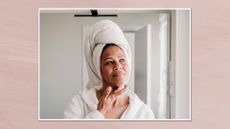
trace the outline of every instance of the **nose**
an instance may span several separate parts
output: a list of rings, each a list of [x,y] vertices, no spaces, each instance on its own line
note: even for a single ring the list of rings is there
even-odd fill
[[[120,62],[116,62],[114,68],[114,70],[118,70],[122,69],[122,66]]]

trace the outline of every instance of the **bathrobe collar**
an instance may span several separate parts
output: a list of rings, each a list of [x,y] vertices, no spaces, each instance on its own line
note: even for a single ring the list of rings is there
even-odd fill
[[[121,118],[121,119],[125,119],[126,117],[129,118],[134,118],[136,114],[137,111],[141,110],[141,108],[143,105],[144,104],[134,92],[129,89],[128,90],[126,93],[127,96],[129,96],[129,105],[122,115]],[[98,89],[94,88],[91,88],[90,90],[86,90],[83,92],[82,93],[82,97],[85,102],[92,111],[97,109],[98,101],[96,94],[96,90]]]

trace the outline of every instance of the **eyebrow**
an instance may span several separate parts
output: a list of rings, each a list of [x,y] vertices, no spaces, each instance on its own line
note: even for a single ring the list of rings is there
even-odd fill
[[[125,58],[125,55],[123,54],[118,56],[119,57],[123,57],[124,56]]]
[[[109,59],[112,59],[112,57],[108,57],[103,60],[105,61]]]
[[[102,61],[106,61],[108,59],[113,59],[111,56],[106,58]],[[121,57],[125,57],[125,55],[124,54],[117,56],[120,58]]]

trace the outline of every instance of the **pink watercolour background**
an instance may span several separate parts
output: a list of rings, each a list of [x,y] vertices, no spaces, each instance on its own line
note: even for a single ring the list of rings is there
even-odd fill
[[[159,1],[149,0],[134,1],[130,0],[116,0],[111,1],[105,0],[98,1],[94,0],[87,1],[77,0],[42,0],[38,1],[26,0],[9,0],[0,2],[0,92],[0,129],[36,129],[40,128],[45,129],[131,129],[154,129],[152,128],[169,129],[179,128],[188,129],[200,128],[215,129],[226,129],[230,128],[230,124],[229,120],[230,116],[230,92],[229,76],[230,72],[230,41],[229,37],[230,23],[230,12],[228,0],[202,0],[204,1],[196,0],[157,0]],[[176,121],[132,122],[93,122],[59,121],[38,121],[37,110],[37,96],[38,82],[37,78],[38,56],[37,52],[38,38],[38,30],[37,26],[38,14],[38,8],[52,8],[60,8],[94,8],[98,7],[103,8],[186,8],[192,8],[192,121]]]

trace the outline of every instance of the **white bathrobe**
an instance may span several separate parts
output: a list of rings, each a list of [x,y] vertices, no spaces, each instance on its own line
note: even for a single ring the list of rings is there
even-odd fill
[[[98,100],[96,96],[96,88],[93,88],[89,90],[86,90],[80,94],[74,96],[70,102],[69,103],[64,113],[64,118],[67,119],[105,119],[103,115],[97,110]],[[130,90],[129,89],[126,93],[127,96],[129,96],[129,105],[125,111],[123,113],[120,119],[154,119],[154,115],[150,108],[141,101],[137,95]]]
[[[69,104],[66,109],[64,113],[65,118],[72,119],[76,118],[77,119],[103,119],[104,117],[100,112],[95,109],[97,109],[98,101],[96,95],[96,91],[102,88],[103,81],[101,76],[100,67],[100,60],[102,51],[105,45],[112,43],[118,45],[124,52],[127,58],[127,61],[129,65],[128,76],[130,78],[131,64],[131,54],[130,47],[121,29],[117,24],[110,20],[102,20],[92,25],[86,37],[84,47],[85,56],[87,69],[89,80],[87,86],[89,90],[85,91],[81,94],[74,96]],[[133,92],[129,90],[127,93],[130,99],[128,108],[121,117],[121,119],[153,119],[154,117],[153,113]],[[128,82],[129,79],[125,80]]]

